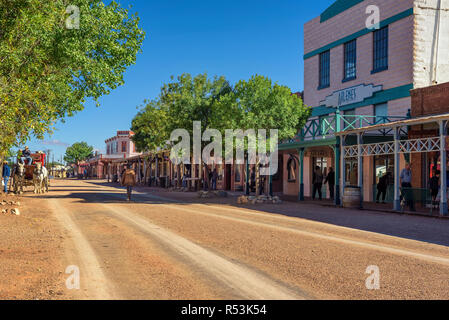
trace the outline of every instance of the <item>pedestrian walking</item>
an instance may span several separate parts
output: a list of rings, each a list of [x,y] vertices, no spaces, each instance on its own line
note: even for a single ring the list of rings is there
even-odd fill
[[[320,167],[318,166],[317,165],[313,174],[313,192],[312,199],[315,200],[316,196],[317,191],[319,195],[319,200],[322,200],[322,192],[323,178],[323,174]]]
[[[335,172],[334,172],[332,167],[330,168],[329,169],[329,173],[328,173],[325,181],[324,184],[328,184],[330,195],[330,199],[333,200],[334,200],[335,196],[334,194],[335,188]]]
[[[414,206],[413,193],[411,189],[412,189],[412,183],[411,185],[412,179],[411,164],[407,162],[405,167],[402,171],[400,175],[400,179],[401,185],[403,189],[403,193],[406,199],[405,200],[411,211],[416,211]]]
[[[379,182],[377,185],[377,198],[376,202],[379,203],[380,201],[381,196],[382,198],[382,202],[384,205],[386,200],[386,196],[389,180],[391,174],[390,172],[386,172],[379,180]]]
[[[136,174],[134,170],[129,166],[125,166],[125,170],[122,176],[121,184],[127,188],[127,197],[128,201],[131,201],[132,188],[135,186],[136,182]]]
[[[218,177],[218,173],[216,168],[215,167],[212,173],[211,179],[212,183],[212,190],[217,190],[217,183]]]
[[[4,161],[3,164],[2,176],[4,184],[4,192],[7,193],[8,193],[8,182],[10,178],[11,174],[11,170],[9,166],[7,161]]]

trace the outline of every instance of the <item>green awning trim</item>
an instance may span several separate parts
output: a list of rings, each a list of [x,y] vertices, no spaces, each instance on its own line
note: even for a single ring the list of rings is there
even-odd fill
[[[320,22],[322,23],[328,20],[354,6],[364,1],[365,0],[337,0],[337,1],[333,3],[330,7],[323,12],[320,17]]]
[[[336,145],[337,141],[337,137],[332,137],[334,138],[321,139],[311,140],[300,142],[296,142],[284,144],[279,145],[278,149],[281,151],[286,150],[304,148],[323,146],[329,146]]]

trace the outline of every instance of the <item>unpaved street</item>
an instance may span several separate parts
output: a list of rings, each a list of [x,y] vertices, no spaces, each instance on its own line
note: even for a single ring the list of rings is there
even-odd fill
[[[124,190],[114,185],[96,181],[56,180],[52,182],[50,194],[35,196],[28,193],[24,196],[21,217],[0,216],[0,265],[0,299],[275,299],[449,299],[449,220],[348,211],[332,208],[292,203],[261,206],[235,206],[236,198],[197,201],[196,194],[181,194],[142,189],[137,190],[132,203],[126,203]],[[380,271],[380,290],[368,290],[365,284],[367,266],[378,266]],[[76,266],[80,272],[80,289],[67,289],[66,284],[68,266]]]

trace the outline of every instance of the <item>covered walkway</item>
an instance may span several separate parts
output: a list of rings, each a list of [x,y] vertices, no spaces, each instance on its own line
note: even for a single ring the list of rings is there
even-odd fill
[[[394,194],[393,211],[401,211],[400,158],[401,154],[410,159],[410,154],[435,152],[439,154],[440,162],[440,190],[447,190],[447,144],[449,114],[441,115],[417,118],[373,125],[335,133],[341,142],[340,150],[341,152],[341,168],[346,168],[346,160],[357,158],[357,185],[362,191],[364,186],[363,175],[364,158],[371,156],[394,155]],[[409,127],[424,125],[429,128],[436,128],[439,134],[434,136],[409,139],[408,134]],[[448,216],[447,192],[441,192],[439,207],[440,215],[444,216]],[[369,143],[365,142],[365,137],[374,135],[383,137],[383,142]],[[345,180],[346,176],[344,170],[340,169],[342,178],[340,182],[340,186],[344,194],[344,188],[348,185]],[[351,144],[348,143],[351,137],[356,137],[355,143]],[[363,191],[361,202],[363,203]]]

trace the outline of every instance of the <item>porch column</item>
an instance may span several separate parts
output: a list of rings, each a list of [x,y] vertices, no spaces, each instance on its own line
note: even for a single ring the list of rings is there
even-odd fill
[[[340,171],[341,145],[341,137],[337,137],[337,143],[334,149],[335,163],[335,168],[334,173],[335,171],[335,185],[334,198],[334,202],[336,206],[340,206],[341,205],[340,196]]]
[[[362,146],[363,142],[361,133],[357,133],[358,154],[358,186],[360,189],[361,194],[360,201],[360,208],[363,208],[363,165]]]
[[[341,163],[340,176],[341,174],[340,188],[341,192],[340,197],[340,205],[341,203],[342,205],[343,201],[344,192],[346,184],[346,161],[344,148],[345,146],[345,141],[346,137],[341,135],[340,139],[341,151]]]
[[[399,150],[400,152],[399,139],[399,128],[394,128],[394,152],[395,150],[394,157],[394,209],[395,211],[399,211],[401,210],[400,201],[400,187],[399,183],[400,175],[400,155]]]
[[[440,211],[440,215],[444,216],[448,215],[447,192],[447,162],[446,139],[446,121],[442,121],[439,123],[441,140],[440,144],[441,170],[440,178],[441,176],[441,184]]]
[[[300,183],[299,188],[299,201],[303,201],[305,200],[304,193],[304,156],[305,150],[304,148],[300,148],[299,150],[298,148],[299,158],[299,173],[300,177],[299,182]]]
[[[336,139],[337,141],[334,151],[335,161],[335,166],[334,170],[335,174],[335,183],[334,198],[334,202],[336,206],[340,206],[341,204],[340,193],[340,175],[341,171],[340,170],[341,150],[342,144],[341,142],[342,138],[338,136]],[[335,118],[335,132],[340,134],[341,130],[341,113],[339,107],[337,107]]]
[[[156,165],[155,172],[155,186],[159,186],[159,157],[160,156],[156,155],[156,162],[155,167]]]
[[[144,179],[143,184],[146,185],[147,181],[147,159],[148,158],[144,157]]]

